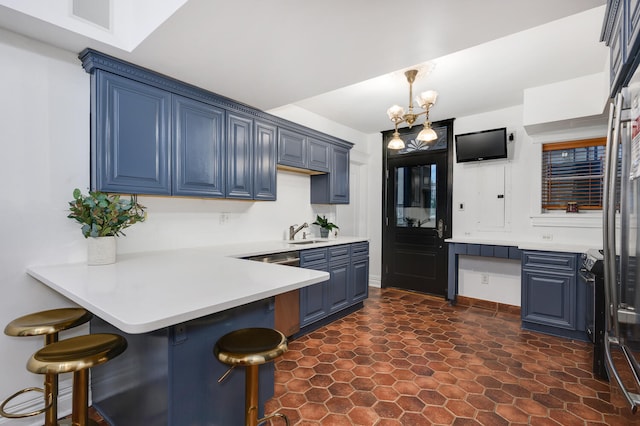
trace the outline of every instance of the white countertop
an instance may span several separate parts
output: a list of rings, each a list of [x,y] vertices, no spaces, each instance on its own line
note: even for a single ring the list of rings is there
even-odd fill
[[[477,244],[508,246],[516,247],[522,250],[529,250],[550,251],[576,253],[585,253],[590,249],[596,249],[602,247],[595,247],[595,245],[587,243],[560,243],[553,241],[536,241],[497,240],[467,237],[454,237],[444,240],[447,242],[454,243]]]
[[[28,267],[27,273],[86,309],[125,332],[133,334],[149,332],[283,293],[292,290],[327,280],[330,275],[326,272],[250,261],[236,258],[263,254],[344,244],[367,240],[362,238],[342,237],[311,244],[293,245],[282,241],[264,242],[117,255],[117,262],[111,265],[89,266],[84,262],[80,263]]]

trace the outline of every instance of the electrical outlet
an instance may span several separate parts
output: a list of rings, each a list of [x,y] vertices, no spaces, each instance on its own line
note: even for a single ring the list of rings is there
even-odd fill
[[[228,220],[228,214],[226,213],[221,213],[219,217],[219,223],[222,224],[226,223]]]
[[[462,202],[460,202],[458,206],[458,210],[460,211],[464,211],[465,207],[464,203]]]
[[[481,277],[481,284],[486,285],[490,284],[489,283],[489,278],[488,274],[482,274]]]
[[[553,234],[543,234],[542,237],[543,240],[548,241],[552,241],[553,239]]]

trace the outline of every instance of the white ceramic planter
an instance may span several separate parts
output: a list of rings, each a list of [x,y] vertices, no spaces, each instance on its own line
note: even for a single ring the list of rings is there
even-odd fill
[[[88,265],[102,265],[111,264],[116,262],[116,236],[108,236],[106,237],[90,237],[87,239],[88,243]]]

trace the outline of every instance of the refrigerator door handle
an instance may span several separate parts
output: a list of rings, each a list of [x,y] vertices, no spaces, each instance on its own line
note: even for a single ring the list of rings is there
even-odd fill
[[[611,105],[609,113],[609,126],[607,138],[603,187],[603,232],[604,250],[605,306],[606,330],[613,333],[613,337],[618,338],[619,334],[619,328],[617,316],[616,268],[615,261],[616,256],[615,231],[615,201],[616,189],[615,185],[617,156],[619,146],[623,96],[618,93],[615,105]]]

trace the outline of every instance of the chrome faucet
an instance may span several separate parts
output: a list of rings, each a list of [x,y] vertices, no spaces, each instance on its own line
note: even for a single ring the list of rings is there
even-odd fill
[[[304,228],[308,228],[309,224],[305,222],[303,224],[296,228],[297,224],[289,227],[289,240],[293,240],[295,235],[301,230]]]

